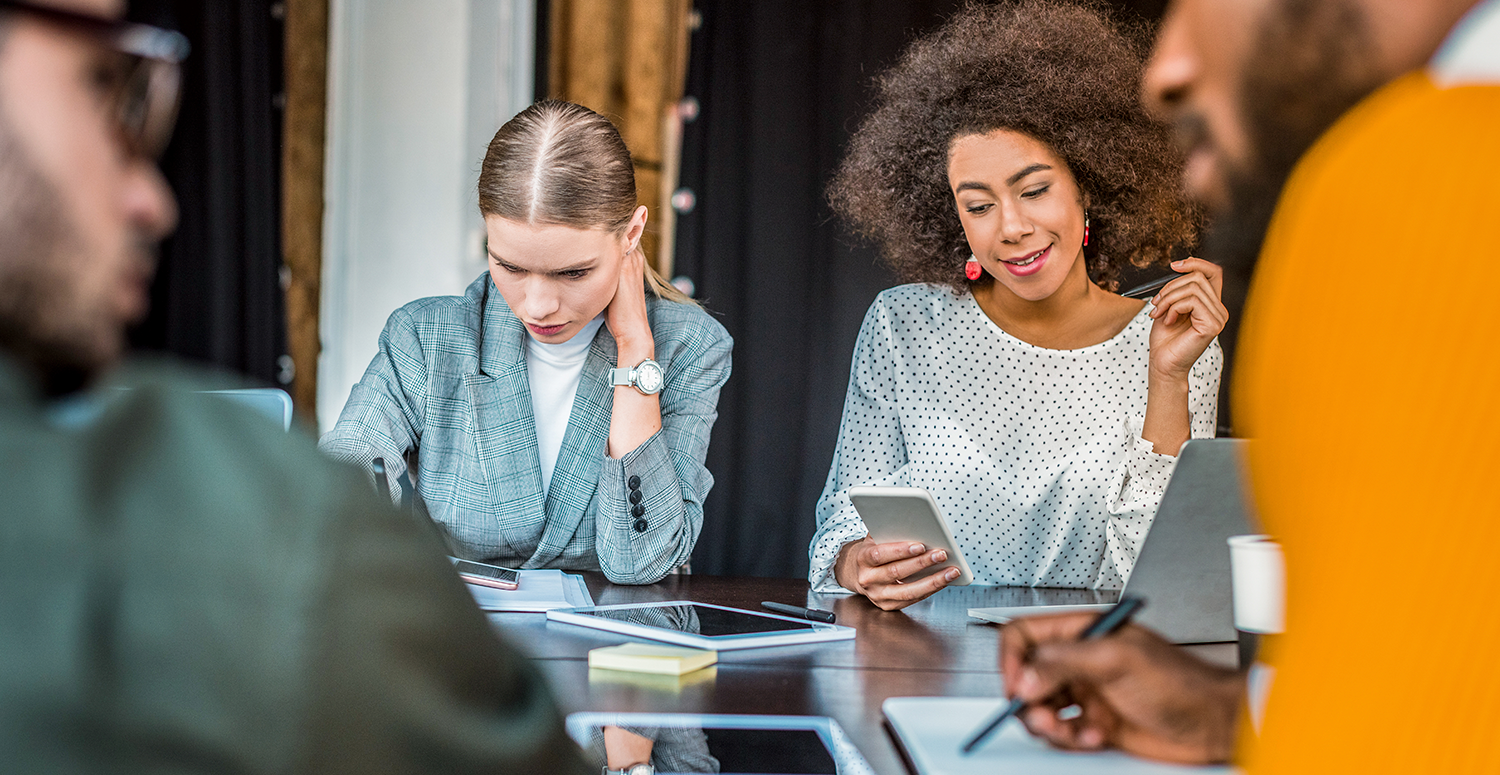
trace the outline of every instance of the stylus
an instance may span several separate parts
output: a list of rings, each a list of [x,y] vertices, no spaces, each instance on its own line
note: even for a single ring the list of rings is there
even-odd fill
[[[1126,298],[1138,299],[1153,295],[1157,291],[1176,278],[1185,276],[1185,273],[1174,272],[1133,288],[1120,294]]]
[[[1079,637],[1079,640],[1090,640],[1105,637],[1123,627],[1145,604],[1145,599],[1135,596],[1126,596],[1110,609],[1099,615]],[[989,721],[963,745],[961,751],[962,755],[968,755],[992,734],[1005,720],[1018,713],[1026,707],[1026,702],[1018,697],[1012,699],[1001,712]]]
[[[390,492],[383,459],[382,457],[375,457],[372,462],[372,467],[377,490],[378,494],[388,503],[390,500]]]
[[[788,615],[826,623],[834,623],[836,618],[834,613],[817,609],[811,609],[768,601],[764,601],[760,604],[769,610]]]

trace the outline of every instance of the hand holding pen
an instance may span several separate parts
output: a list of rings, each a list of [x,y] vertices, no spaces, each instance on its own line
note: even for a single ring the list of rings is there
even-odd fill
[[[1001,666],[1006,690],[1025,707],[1016,715],[1031,733],[1060,748],[1082,750],[1117,748],[1146,758],[1185,763],[1226,762],[1232,751],[1238,711],[1244,700],[1244,673],[1208,664],[1143,627],[1128,624],[1108,636],[1084,640],[1080,636],[1100,618],[1086,613],[1017,619],[1002,629]]]
[[[1180,375],[1184,381],[1194,365],[1228,321],[1228,311],[1222,301],[1223,285],[1223,270],[1217,265],[1199,258],[1188,258],[1171,263],[1176,276],[1169,277],[1150,298],[1152,324],[1150,338],[1150,364],[1153,374]]]
[[[1144,606],[1144,599],[1127,596],[1119,601],[1114,607],[1098,615],[1078,637],[1079,641],[1095,640],[1112,634],[1126,624],[1134,614]],[[1011,701],[968,739],[962,748],[962,754],[969,755],[987,740],[990,735],[1006,720],[1025,711],[1032,701],[1014,692]]]
[[[1173,271],[1155,279],[1120,292],[1121,297],[1135,299],[1146,299],[1154,296],[1166,285],[1177,278],[1186,276],[1186,273]]]

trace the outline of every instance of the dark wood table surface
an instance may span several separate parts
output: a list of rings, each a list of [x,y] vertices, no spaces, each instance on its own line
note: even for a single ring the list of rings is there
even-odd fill
[[[908,771],[884,725],[880,704],[890,696],[999,696],[1001,689],[997,660],[999,627],[967,617],[969,607],[1109,601],[1093,591],[992,587],[951,587],[900,612],[883,612],[860,597],[809,594],[806,580],[675,575],[653,585],[634,587],[611,585],[600,573],[583,573],[596,604],[690,600],[759,611],[762,600],[834,610],[840,623],[858,630],[852,641],[720,652],[718,666],[677,679],[596,671],[591,677],[586,660],[589,649],[631,641],[629,636],[547,621],[542,614],[494,613],[489,616],[503,636],[534,660],[548,678],[564,711],[632,711],[817,715],[836,719],[881,775],[904,775]],[[1231,663],[1236,656],[1233,643],[1190,647],[1209,660]]]

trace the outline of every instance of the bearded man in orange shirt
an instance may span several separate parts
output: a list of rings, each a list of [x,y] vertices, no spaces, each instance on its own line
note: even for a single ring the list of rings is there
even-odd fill
[[[1032,703],[1022,718],[1032,731],[1065,748],[1115,747],[1153,758],[1190,762],[1238,761],[1252,772],[1403,771],[1500,771],[1500,749],[1491,739],[1500,718],[1500,670],[1492,656],[1500,621],[1469,598],[1499,571],[1500,509],[1488,476],[1499,467],[1500,306],[1491,289],[1500,254],[1494,239],[1500,207],[1500,0],[1173,0],[1146,77],[1146,101],[1177,125],[1188,148],[1187,186],[1219,216],[1208,253],[1243,269],[1259,254],[1242,336],[1234,399],[1241,429],[1251,438],[1251,477],[1260,515],[1287,552],[1287,632],[1266,647],[1274,674],[1259,736],[1244,723],[1245,674],[1205,665],[1137,626],[1089,643],[1073,643],[1088,617],[1029,618],[1006,627],[1001,666],[1010,692]],[[1074,703],[1082,715],[1060,720],[1058,706]]]

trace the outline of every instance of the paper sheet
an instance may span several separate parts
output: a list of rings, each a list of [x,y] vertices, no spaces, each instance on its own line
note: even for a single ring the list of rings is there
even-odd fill
[[[594,605],[593,600],[581,575],[565,573],[556,569],[519,571],[519,588],[515,590],[504,590],[473,584],[466,585],[482,610],[505,612],[540,612],[560,608],[586,607]]]
[[[1008,721],[981,747],[968,756],[960,754],[961,746],[981,724],[999,710],[1004,702],[1002,698],[900,697],[887,699],[882,706],[885,715],[920,775],[976,775],[1009,772],[1045,775],[1049,773],[1129,775],[1232,775],[1235,771],[1228,767],[1185,767],[1137,759],[1118,752],[1084,753],[1060,751],[1031,736],[1017,720]]]

